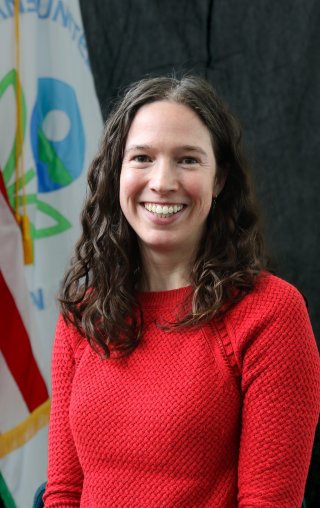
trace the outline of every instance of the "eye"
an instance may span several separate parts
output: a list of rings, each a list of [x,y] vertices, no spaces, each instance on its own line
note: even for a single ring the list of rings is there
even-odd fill
[[[183,157],[180,159],[180,163],[186,165],[191,165],[198,164],[199,161],[196,159],[192,157]]]
[[[132,159],[134,162],[141,163],[151,162],[151,158],[148,155],[140,154],[132,157]]]

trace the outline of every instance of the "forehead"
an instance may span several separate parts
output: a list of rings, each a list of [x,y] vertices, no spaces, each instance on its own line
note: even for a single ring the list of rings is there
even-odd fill
[[[178,141],[184,139],[184,143],[190,141],[212,145],[210,132],[204,123],[192,108],[183,104],[169,101],[157,101],[142,106],[137,112],[130,127],[127,139],[127,144],[133,142],[139,143],[142,138],[145,143],[147,139],[159,137]]]

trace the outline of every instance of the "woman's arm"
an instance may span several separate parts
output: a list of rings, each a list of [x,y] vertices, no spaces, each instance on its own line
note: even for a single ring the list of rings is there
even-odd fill
[[[79,507],[82,488],[83,477],[72,435],[69,420],[69,406],[75,367],[74,355],[71,338],[71,330],[60,317],[58,321],[53,349],[52,364],[52,397],[49,432],[49,455],[48,480],[44,496],[45,508]]]
[[[239,468],[239,508],[257,507],[262,508],[301,508],[320,405],[320,370],[318,352],[304,301],[299,292],[288,284],[281,281],[282,285],[263,302],[264,310],[254,305],[250,310],[250,325],[241,345],[243,408]]]

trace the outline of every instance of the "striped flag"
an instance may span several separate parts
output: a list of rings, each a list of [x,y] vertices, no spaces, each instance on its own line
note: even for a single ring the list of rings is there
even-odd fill
[[[0,183],[0,435],[0,496],[7,508],[31,506],[35,489],[46,479],[47,459],[47,427],[49,412],[51,350],[58,310],[56,295],[75,242],[79,235],[79,215],[85,193],[87,168],[97,149],[102,127],[102,119],[90,68],[78,0],[48,0],[11,2],[0,0],[0,47],[5,49],[0,58],[0,165],[2,169]],[[26,234],[16,219],[26,215],[29,223]],[[26,245],[30,242],[32,257],[26,255]]]
[[[21,447],[35,435],[37,431],[47,425],[49,412],[49,398],[47,388],[33,352],[31,340],[36,336],[33,320],[32,305],[25,278],[23,251],[21,236],[21,232],[7,198],[4,182],[0,173],[0,293],[1,297],[0,312],[0,397],[1,403],[0,424],[1,433],[0,438],[0,455],[2,459]],[[4,466],[0,478],[0,491],[7,506],[15,506],[13,499],[3,476],[6,469]],[[19,468],[19,458],[16,466]],[[21,454],[17,453],[16,458]]]

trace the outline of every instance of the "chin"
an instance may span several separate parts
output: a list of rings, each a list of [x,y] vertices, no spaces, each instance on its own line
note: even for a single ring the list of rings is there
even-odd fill
[[[169,252],[174,251],[181,248],[181,244],[176,241],[178,240],[170,238],[166,238],[164,239],[152,239],[154,240],[146,239],[141,239],[139,243],[140,243],[142,247],[146,250],[164,252]]]
[[[161,242],[151,243],[147,244],[147,243],[144,244],[146,248],[154,251],[165,252],[169,252],[177,250],[178,246],[174,242],[170,242],[166,241],[167,242]]]

